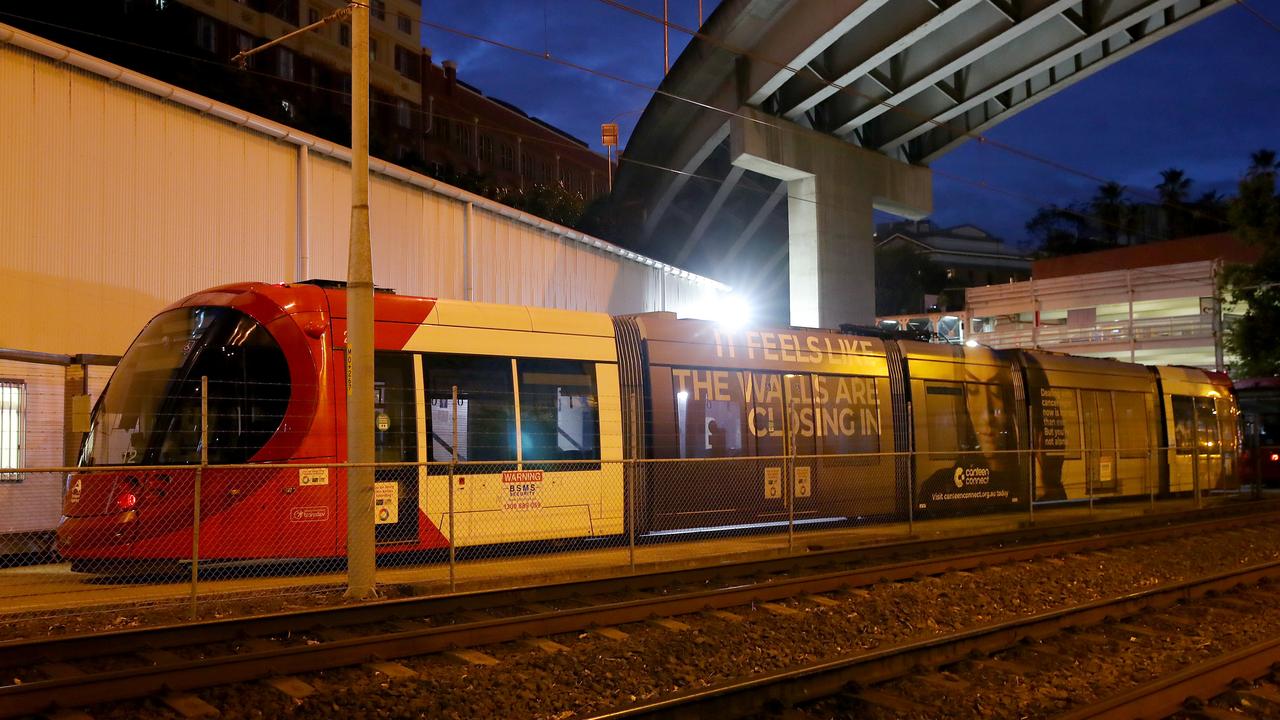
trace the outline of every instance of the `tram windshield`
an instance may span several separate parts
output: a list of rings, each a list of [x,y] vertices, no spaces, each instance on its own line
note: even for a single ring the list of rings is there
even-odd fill
[[[243,463],[264,446],[282,422],[290,396],[288,365],[278,344],[261,324],[235,309],[219,307],[188,307],[165,312],[152,320],[122,358],[98,404],[81,450],[80,465],[158,465],[199,463],[201,447],[201,376],[208,378],[209,463]]]

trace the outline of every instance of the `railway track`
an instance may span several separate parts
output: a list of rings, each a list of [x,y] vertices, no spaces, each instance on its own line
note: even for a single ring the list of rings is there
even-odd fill
[[[392,659],[563,633],[607,629],[617,625],[913,578],[1064,553],[1074,553],[1275,522],[1278,514],[1273,511],[1170,526],[1167,517],[1142,530],[1029,544],[1033,533],[1022,531],[993,538],[997,542],[1027,543],[894,563],[833,570],[826,568],[864,560],[865,550],[820,552],[789,560],[776,559],[707,570],[652,574],[648,576],[434,598],[420,598],[248,619],[38,641],[0,643],[0,667],[7,669],[4,678],[22,680],[0,686],[0,717],[22,716],[60,707],[80,707],[160,695],[176,704],[192,700],[181,693],[200,688],[369,663],[383,673],[397,673]],[[891,552],[936,552],[938,546],[930,541],[874,550],[881,558]],[[673,585],[695,588],[660,593]],[[495,616],[476,618],[479,611],[489,611]],[[570,607],[546,608],[553,601]],[[941,541],[954,548],[956,538]],[[1090,532],[1077,525],[1075,533]]]
[[[942,707],[881,689],[876,686],[909,678],[936,698],[946,691],[970,691],[965,680],[942,678],[936,669],[975,659],[981,664],[1015,674],[1027,673],[1023,666],[997,656],[1030,643],[1030,652],[1068,660],[1051,646],[1040,650],[1036,644],[1066,632],[1104,631],[1106,621],[1156,615],[1182,603],[1252,585],[1280,581],[1280,561],[1174,583],[1096,602],[894,646],[871,652],[860,652],[774,673],[750,676],[590,716],[590,720],[673,719],[680,717],[747,717],[765,714],[770,708],[799,706],[826,697],[849,696],[860,706],[880,707],[884,716],[934,717],[942,714]],[[1179,673],[1060,716],[1065,720],[1121,720],[1136,717],[1165,717],[1179,711],[1187,697],[1206,697],[1224,691],[1240,678],[1254,679],[1271,672],[1271,666],[1280,658],[1280,641],[1271,640],[1188,668]],[[1156,634],[1137,625],[1120,625],[1122,633]],[[1102,634],[1091,634],[1087,642],[1102,642]]]

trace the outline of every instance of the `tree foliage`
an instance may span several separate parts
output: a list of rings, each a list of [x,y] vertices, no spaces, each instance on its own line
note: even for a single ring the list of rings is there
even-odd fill
[[[1241,305],[1245,313],[1225,332],[1225,349],[1237,358],[1232,369],[1236,377],[1280,376],[1280,199],[1276,192],[1276,176],[1280,170],[1275,151],[1260,150],[1252,154],[1250,167],[1240,182],[1237,196],[1230,204],[1230,217],[1233,228],[1238,237],[1261,251],[1261,258],[1254,264],[1228,266],[1222,275],[1221,292],[1226,298]]]
[[[1091,198],[1062,205],[1052,204],[1041,207],[1025,226],[1033,241],[1039,245],[1041,257],[1050,257],[1075,254],[1174,238],[1214,233],[1228,229],[1226,201],[1211,190],[1191,199],[1192,181],[1182,169],[1168,168],[1160,172],[1161,181],[1153,187],[1158,202],[1128,199],[1136,194],[1118,183],[1108,182],[1098,186]],[[1152,191],[1143,194],[1151,199]]]

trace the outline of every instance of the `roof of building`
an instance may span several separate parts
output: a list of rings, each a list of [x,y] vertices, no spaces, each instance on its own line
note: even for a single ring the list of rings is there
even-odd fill
[[[1219,259],[1229,262],[1242,263],[1254,262],[1261,257],[1261,250],[1242,241],[1231,233],[1213,234],[1144,244],[1040,260],[1033,262],[1032,274],[1035,279],[1046,279],[1118,270],[1167,265]]]
[[[928,221],[895,223],[877,228],[882,237],[877,239],[877,246],[885,246],[900,240],[910,243],[930,252],[993,259],[1020,260],[1029,263],[1031,259],[1017,248],[1007,245],[1000,239],[975,226],[967,224],[948,228],[938,228]]]

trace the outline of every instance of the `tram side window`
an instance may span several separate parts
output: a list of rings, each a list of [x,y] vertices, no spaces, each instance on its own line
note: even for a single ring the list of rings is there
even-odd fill
[[[452,387],[456,385],[458,389],[456,461],[512,461],[516,460],[515,443],[515,407],[510,358],[429,354],[425,356],[427,401],[430,409],[430,444],[429,459],[433,461],[449,461],[452,455],[453,413],[450,406]]]
[[[1203,397],[1196,397],[1195,401],[1197,433],[1197,438],[1200,445],[1200,452],[1205,453],[1215,454],[1220,453],[1217,412],[1213,398]]]
[[[814,379],[815,425],[820,444],[819,453],[825,455],[837,455],[878,452],[880,448],[881,423],[875,378],[864,377],[816,375]]]
[[[1238,413],[1229,398],[1216,398],[1215,403],[1217,410],[1218,425],[1223,451],[1231,451],[1237,449]]]
[[[672,390],[674,394],[679,458],[736,457],[751,453],[744,425],[747,420],[747,410],[743,395],[743,378],[750,375],[744,371],[710,370],[691,368],[672,368]]]
[[[929,451],[943,453],[966,452],[983,452],[1016,449],[1016,439],[1011,412],[1013,405],[1012,395],[1007,387],[993,384],[977,383],[925,382]]]
[[[775,456],[793,453],[800,456],[816,455],[815,416],[812,399],[812,382],[809,374],[784,374],[776,373],[750,373],[750,389],[747,400],[753,401],[749,412],[749,428],[755,438],[757,456]],[[790,432],[791,444],[785,441]]]
[[[1119,440],[1121,457],[1146,457],[1148,451],[1150,423],[1147,412],[1149,396],[1141,393],[1131,392],[1114,392],[1116,429]]]
[[[518,359],[522,460],[598,460],[600,456],[598,408],[594,363],[570,360]],[[562,468],[566,470],[583,469],[575,465]]]
[[[1175,442],[1177,454],[1182,455],[1190,455],[1193,451],[1195,440],[1195,412],[1193,398],[1186,396],[1172,396],[1171,401],[1174,419]]]
[[[412,356],[407,354],[377,353],[375,360],[375,457],[377,462],[412,462],[417,460],[417,421],[415,404]]]

